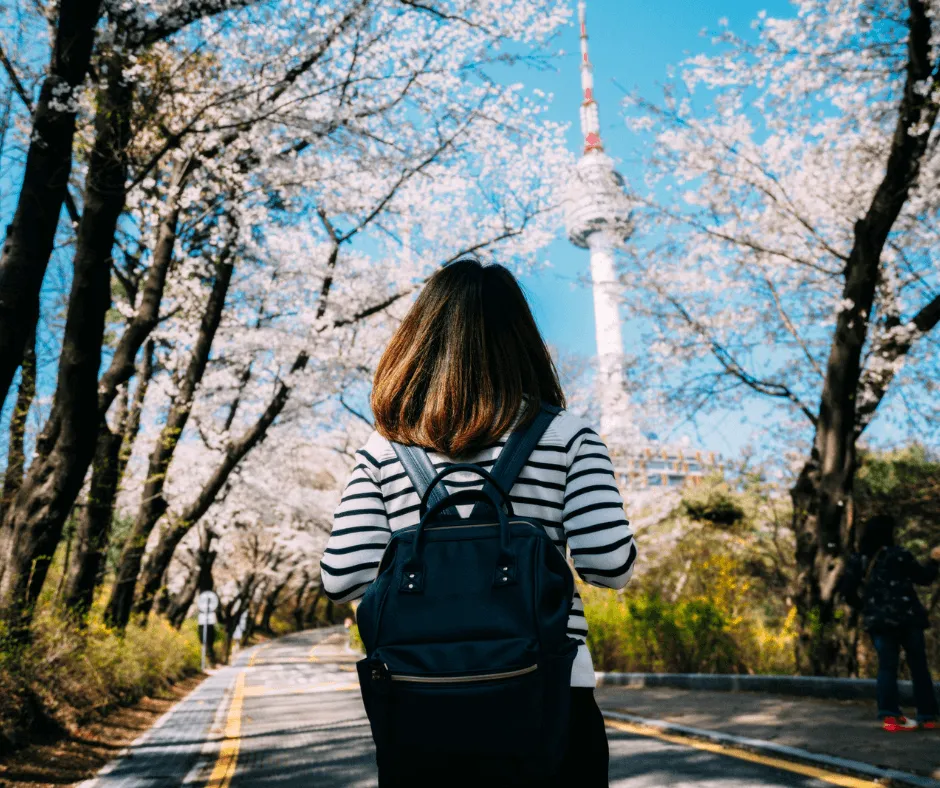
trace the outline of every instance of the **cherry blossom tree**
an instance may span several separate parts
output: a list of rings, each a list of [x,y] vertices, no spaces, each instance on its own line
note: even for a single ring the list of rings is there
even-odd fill
[[[791,491],[798,574],[795,598],[802,626],[800,660],[803,670],[832,671],[839,663],[841,650],[835,613],[835,593],[846,553],[853,543],[852,489],[859,440],[875,419],[907,428],[910,435],[931,435],[940,415],[934,395],[940,357],[931,333],[940,318],[938,266],[940,195],[940,6],[933,0],[796,0],[794,18],[757,17],[754,36],[740,37],[723,27],[714,40],[717,52],[689,57],[658,103],[634,96],[628,102],[628,121],[647,143],[648,182],[638,197],[639,242],[624,264],[626,302],[647,336],[649,370],[667,382],[672,400],[689,408],[732,407],[756,398],[778,406],[791,438],[808,442]]]
[[[432,266],[462,251],[500,245],[509,259],[530,257],[550,234],[545,217],[552,207],[553,174],[565,170],[560,129],[547,122],[519,85],[499,86],[488,73],[492,63],[533,58],[567,13],[558,0],[479,5],[468,0],[416,4],[394,0],[340,0],[315,4],[283,0],[265,3],[170,2],[109,4],[96,46],[96,122],[79,131],[90,147],[69,302],[53,408],[0,528],[0,615],[17,627],[27,622],[65,521],[93,464],[88,522],[83,519],[75,570],[84,577],[67,597],[83,601],[128,457],[151,433],[137,400],[168,399],[172,425],[151,455],[150,493],[143,501],[111,611],[116,623],[126,621],[147,539],[162,518],[165,522],[145,577],[144,613],[179,541],[209,510],[241,462],[265,437],[307,376],[317,380],[315,399],[334,395],[352,344],[358,351],[363,321],[381,324],[394,304],[410,295]],[[202,416],[199,437],[214,454],[195,497],[172,508],[161,491],[179,445],[196,438],[185,428],[205,386],[208,404],[229,414],[216,423]],[[307,272],[297,272],[302,298],[285,306],[278,265],[305,246],[312,251]],[[220,330],[248,340],[225,356],[212,354]],[[507,58],[502,45],[511,42],[527,54]],[[148,365],[152,337],[156,362]]]

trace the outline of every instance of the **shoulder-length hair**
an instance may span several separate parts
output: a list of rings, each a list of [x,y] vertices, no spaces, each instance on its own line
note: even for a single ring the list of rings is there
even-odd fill
[[[434,449],[454,458],[497,442],[519,417],[519,424],[527,424],[537,413],[540,401],[565,408],[565,399],[554,364],[518,282],[506,267],[465,258],[447,265],[431,276],[389,343],[376,369],[371,401],[377,431],[391,441]]]

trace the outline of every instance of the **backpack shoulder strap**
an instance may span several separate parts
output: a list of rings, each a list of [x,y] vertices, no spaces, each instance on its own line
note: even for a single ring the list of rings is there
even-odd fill
[[[422,498],[437,473],[425,450],[417,446],[408,446],[394,442],[390,443],[397,457],[401,463],[419,498]],[[432,490],[429,501],[429,508],[432,507],[446,496],[447,492],[441,482]],[[457,512],[451,507],[442,512],[446,516],[456,516]]]
[[[499,455],[492,471],[492,476],[508,497],[517,478],[532,452],[538,444],[548,426],[562,408],[542,403],[539,412],[527,427],[513,430]],[[476,504],[471,516],[479,516],[486,504]],[[488,481],[483,488],[495,495],[496,491],[487,488],[492,486]]]

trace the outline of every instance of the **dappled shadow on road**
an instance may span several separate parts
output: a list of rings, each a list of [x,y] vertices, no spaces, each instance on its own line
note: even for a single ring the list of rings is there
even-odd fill
[[[611,788],[714,788],[826,788],[826,783],[798,774],[779,770],[766,766],[659,740],[615,731],[608,729],[608,737],[611,752],[610,775]]]
[[[279,730],[258,736],[256,741],[243,744],[235,782],[238,787],[270,785],[325,788],[363,788],[377,784],[374,750],[370,730],[365,726],[359,726],[355,729],[340,730],[324,725],[320,726],[304,726],[289,731],[289,736],[282,736]]]

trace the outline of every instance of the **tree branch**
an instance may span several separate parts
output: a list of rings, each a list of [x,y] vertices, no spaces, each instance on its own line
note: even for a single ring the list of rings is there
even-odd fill
[[[929,332],[940,322],[940,294],[922,307],[912,320],[902,326],[898,320],[887,329],[887,337],[870,353],[871,365],[860,378],[857,402],[856,436],[860,434],[867,428],[898,370],[901,362],[913,346],[916,340]]]

